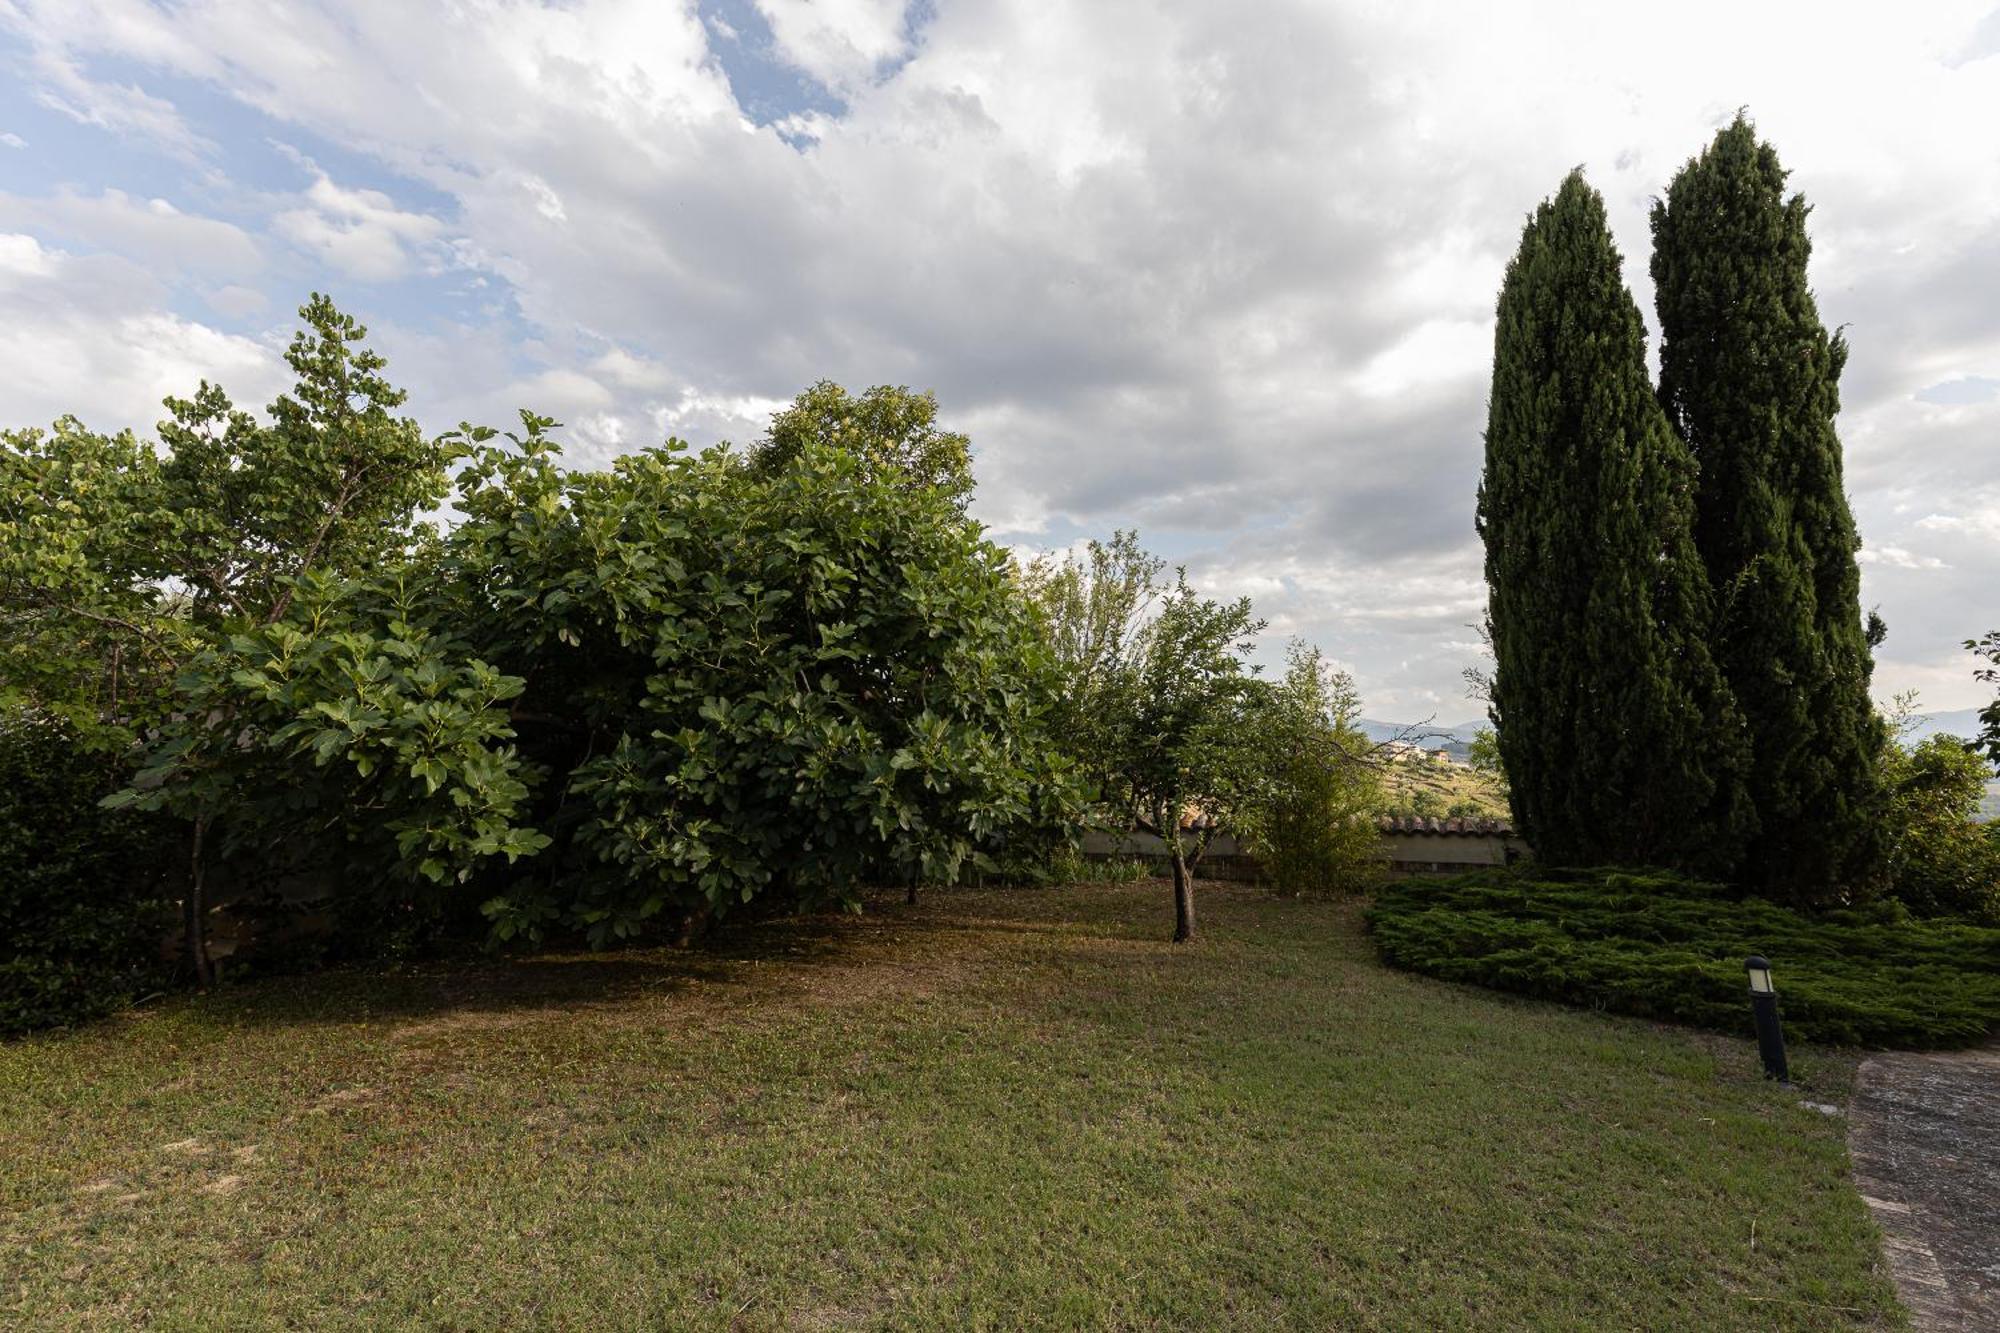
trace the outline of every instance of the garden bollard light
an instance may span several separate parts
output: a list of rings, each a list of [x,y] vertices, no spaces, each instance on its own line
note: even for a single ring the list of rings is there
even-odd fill
[[[1768,961],[1760,956],[1751,956],[1746,961],[1752,1010],[1765,1076],[1789,1084],[1785,1045],[1777,1009],[1777,998]]]

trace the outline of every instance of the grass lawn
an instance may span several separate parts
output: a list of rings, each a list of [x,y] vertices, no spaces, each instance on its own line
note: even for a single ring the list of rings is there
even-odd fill
[[[1848,1181],[1843,1122],[1758,1079],[1750,1043],[1548,1006],[1393,972],[1375,963],[1355,905],[1278,900],[1249,887],[1202,885],[1202,939],[1171,947],[1169,891],[1154,884],[932,895],[914,910],[885,899],[864,917],[744,926],[706,953],[651,952],[331,973],[172,1002],[71,1035],[0,1046],[0,1327],[752,1328],[991,1327],[1816,1328],[1902,1326],[1864,1208]],[[1794,1054],[1806,1097],[1844,1101],[1852,1059],[1810,1048]]]

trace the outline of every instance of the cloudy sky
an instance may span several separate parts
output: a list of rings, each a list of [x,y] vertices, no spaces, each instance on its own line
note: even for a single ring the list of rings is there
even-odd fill
[[[1841,426],[1865,548],[1864,595],[1891,623],[1877,684],[1947,710],[1982,700],[1958,641],[2000,624],[2000,19],[1994,0],[1897,6],[1765,3],[1144,3],[1121,0],[345,0],[321,5],[260,0],[0,0],[0,423],[27,426],[73,411],[98,428],[151,427],[161,395],[217,378],[247,404],[273,396],[296,305],[317,288],[368,323],[428,429],[536,408],[564,419],[573,461],[593,462],[664,438],[754,440],[773,407],[816,378],[931,387],[976,445],[980,515],[1002,542],[1049,549],[1129,525],[1214,591],[1252,593],[1277,634],[1309,636],[1353,670],[1373,716],[1457,722],[1480,712],[1460,684],[1484,598],[1472,525],[1495,292],[1525,214],[1578,163],[1606,196],[1636,296],[1649,314],[1647,203],[1740,105],[1747,107],[1812,202],[1820,309],[1853,343]]]

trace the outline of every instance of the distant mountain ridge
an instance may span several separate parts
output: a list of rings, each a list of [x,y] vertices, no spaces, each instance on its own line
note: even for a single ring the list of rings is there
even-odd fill
[[[1491,725],[1483,720],[1450,725],[1435,723],[1396,723],[1363,718],[1354,724],[1371,741],[1377,743],[1393,740],[1402,740],[1429,750],[1445,749],[1454,759],[1465,760],[1476,732]]]
[[[1480,720],[1456,724],[1387,722],[1363,718],[1354,724],[1371,740],[1380,741],[1402,738],[1422,743],[1435,739],[1447,739],[1469,744],[1477,731],[1489,727],[1490,723]]]
[[[1401,723],[1362,718],[1355,724],[1371,740],[1377,742],[1401,738],[1421,744],[1456,742],[1469,745],[1476,732],[1489,727],[1490,723],[1482,719],[1453,724],[1433,723]],[[1978,708],[1963,709],[1913,715],[1911,728],[1905,733],[1905,741],[1917,742],[1936,734],[1948,734],[1963,738],[1975,737],[1981,729]]]
[[[1430,750],[1444,749],[1456,759],[1465,759],[1475,733],[1489,726],[1488,722],[1481,720],[1452,724],[1428,723],[1401,723],[1362,718],[1354,724],[1370,741],[1378,743],[1401,739]],[[1970,708],[1917,715],[1903,737],[1905,744],[1913,744],[1938,733],[1968,738],[1980,732],[1979,709]],[[1989,781],[1980,814],[1981,819],[2000,819],[2000,777]]]
[[[1904,735],[1907,741],[1919,741],[1936,734],[1948,734],[1964,739],[1969,739],[1979,734],[1982,729],[1977,707],[1958,710],[1913,715],[1911,729]]]

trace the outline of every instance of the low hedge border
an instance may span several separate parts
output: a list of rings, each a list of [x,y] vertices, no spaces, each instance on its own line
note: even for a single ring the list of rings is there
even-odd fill
[[[1884,1047],[1933,1048],[1975,1045],[2000,1024],[2000,930],[1950,921],[1913,919],[1897,904],[1807,916],[1718,885],[1655,872],[1518,868],[1440,879],[1410,878],[1383,887],[1366,916],[1376,945],[1386,963],[1427,975],[1570,1004],[1744,1034],[1750,1029],[1743,958],[1761,953],[1772,961],[1787,1036],[1821,1043]]]

